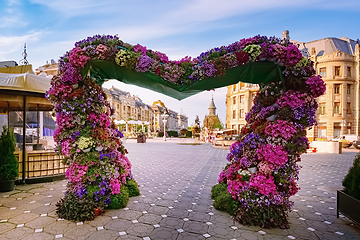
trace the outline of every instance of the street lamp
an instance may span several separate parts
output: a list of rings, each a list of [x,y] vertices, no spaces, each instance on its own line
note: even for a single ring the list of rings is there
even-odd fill
[[[165,114],[161,115],[163,117],[164,131],[164,136],[163,137],[165,142],[166,140],[166,126],[167,120],[169,116],[168,114],[164,113]]]

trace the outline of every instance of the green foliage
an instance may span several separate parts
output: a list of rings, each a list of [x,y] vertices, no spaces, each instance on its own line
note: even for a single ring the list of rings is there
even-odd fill
[[[1,135],[0,138],[0,180],[14,180],[18,177],[19,173],[18,166],[18,162],[14,153],[15,149],[16,141],[14,136],[13,131],[9,130],[6,126],[3,126],[3,130]]]
[[[136,181],[131,179],[127,181],[126,185],[128,188],[129,193],[129,197],[139,196],[140,195],[140,191],[138,187],[138,185]]]
[[[158,137],[163,137],[164,136],[164,132],[158,132],[157,138]]]
[[[252,225],[259,226],[263,228],[269,228],[273,227],[288,228],[289,223],[287,218],[288,216],[287,212],[288,210],[286,204],[280,205],[276,205],[270,204],[272,205],[259,207],[253,205],[249,208],[239,207],[235,213],[235,220],[244,225]]]
[[[88,221],[94,219],[95,215],[95,211],[97,207],[96,203],[90,199],[86,197],[80,198],[79,197],[74,195],[72,192],[68,192],[65,196],[65,197],[59,200],[60,201],[56,203],[57,210],[56,208],[56,213],[58,214],[59,218],[61,218],[77,222],[82,221]]]
[[[222,192],[227,191],[227,185],[223,183],[219,183],[219,184],[213,186],[211,190],[211,199],[215,200],[215,198],[219,196]]]
[[[178,132],[176,131],[167,131],[169,137],[178,137]]]
[[[360,154],[359,154],[355,157],[354,161],[353,166],[350,168],[348,173],[343,180],[342,183],[345,189],[345,192],[351,196],[359,200],[360,200]]]
[[[214,124],[212,128],[212,129],[219,128],[219,130],[223,129],[224,127],[223,123],[220,121],[215,123]]]
[[[192,131],[187,131],[186,136],[186,137],[191,138],[192,136]]]
[[[221,183],[212,187],[211,194],[211,198],[214,199],[213,205],[215,209],[229,213],[230,215],[234,215],[235,211],[237,210],[239,206],[239,202],[233,199],[230,193],[228,192],[226,184]]]
[[[126,207],[127,204],[129,200],[129,190],[127,186],[123,185],[122,185],[120,189],[120,193],[119,194],[111,195],[111,201],[109,206],[108,207],[108,208],[113,209],[118,209]]]

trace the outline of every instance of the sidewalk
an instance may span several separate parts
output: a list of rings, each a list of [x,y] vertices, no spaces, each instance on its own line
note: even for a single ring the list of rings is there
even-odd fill
[[[336,219],[336,189],[341,188],[341,182],[351,165],[357,151],[346,151],[342,154],[304,154],[302,158],[299,182],[301,189],[297,195],[291,198],[295,203],[294,210],[288,215],[291,223],[290,229],[262,229],[258,227],[247,227],[232,221],[229,215],[213,209],[210,194],[211,188],[217,181],[218,175],[226,163],[227,150],[213,148],[211,144],[191,145],[180,145],[179,139],[171,139],[165,142],[161,139],[148,139],[146,143],[136,143],[136,140],[128,139],[125,145],[129,152],[128,156],[133,166],[133,175],[140,185],[141,196],[130,199],[127,208],[116,210],[107,210],[104,215],[96,217],[94,221],[81,223],[75,223],[65,220],[58,219],[55,212],[55,203],[63,196],[67,180],[50,183],[17,186],[15,191],[0,194],[0,239],[239,239],[360,239],[360,227],[352,225],[350,221],[343,217]]]

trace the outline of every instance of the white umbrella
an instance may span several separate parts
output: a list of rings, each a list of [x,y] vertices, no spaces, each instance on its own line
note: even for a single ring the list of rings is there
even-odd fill
[[[149,125],[150,124],[147,120],[146,122],[145,120],[144,125]]]
[[[137,124],[137,121],[131,120],[127,122],[129,123],[127,124]]]
[[[126,124],[126,121],[122,120],[121,121],[120,119],[119,124]]]

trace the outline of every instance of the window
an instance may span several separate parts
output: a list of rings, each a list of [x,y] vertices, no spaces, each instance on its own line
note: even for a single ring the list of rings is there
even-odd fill
[[[232,129],[236,130],[235,126],[237,125],[232,125]]]
[[[245,101],[244,95],[240,95],[240,103],[244,103]]]
[[[319,72],[321,77],[324,78],[326,78],[326,68],[320,68]]]
[[[351,94],[351,84],[347,84],[347,94]]]
[[[346,129],[347,134],[351,134],[351,128],[352,124],[351,123],[347,123],[347,131]]]
[[[240,89],[246,88],[245,87],[245,83],[241,82],[240,85]]]
[[[339,94],[340,92],[340,84],[335,84],[334,87],[334,94]]]
[[[236,89],[236,85],[237,84],[233,85],[233,90],[235,93]]]
[[[335,66],[335,76],[341,76],[341,70],[340,66]]]
[[[351,105],[350,102],[347,102],[347,109],[346,107],[347,111],[347,114],[351,114],[352,113],[351,109]]]
[[[335,104],[334,102],[334,113],[339,114],[340,112],[340,103],[336,102]]]
[[[236,102],[236,97],[233,97],[233,103],[235,106]]]
[[[233,119],[237,118],[236,117],[236,110],[233,110]]]
[[[350,77],[351,77],[351,67],[347,67],[347,76]]]
[[[319,113],[320,115],[324,115],[325,113],[325,103],[320,103],[319,106]]]
[[[244,109],[240,109],[239,112],[239,116],[240,118],[244,118]]]

